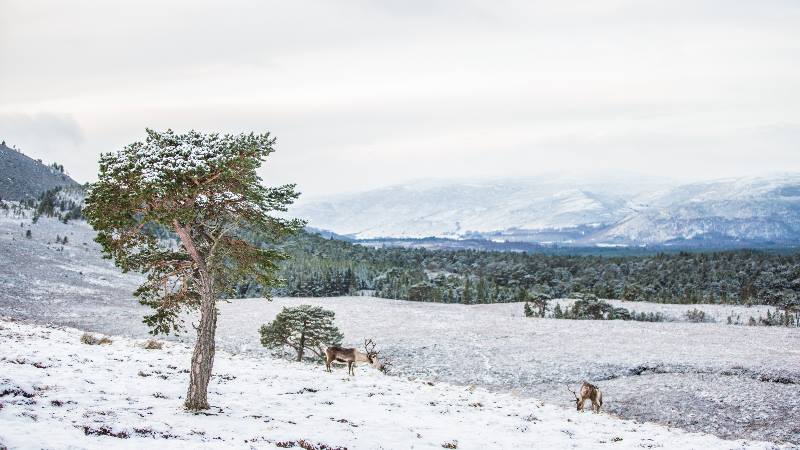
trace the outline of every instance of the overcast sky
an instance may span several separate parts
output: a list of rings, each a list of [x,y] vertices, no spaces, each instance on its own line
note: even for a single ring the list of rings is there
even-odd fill
[[[531,175],[568,169],[611,175],[620,170],[691,180],[800,170],[800,1],[592,0],[583,2],[402,0],[394,1],[70,1],[0,0],[0,137],[34,157],[62,163],[78,181],[93,181],[99,153],[114,150],[143,137],[145,128],[231,132],[268,130],[278,137],[278,149],[263,172],[267,185],[294,181],[309,196],[364,189],[418,178]]]

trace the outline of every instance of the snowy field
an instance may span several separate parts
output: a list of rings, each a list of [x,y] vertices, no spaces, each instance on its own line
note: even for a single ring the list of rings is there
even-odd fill
[[[366,337],[374,338],[394,364],[393,372],[407,377],[479,386],[501,392],[514,392],[568,407],[571,397],[564,384],[575,386],[582,380],[593,380],[603,389],[607,408],[613,414],[638,420],[653,421],[730,438],[740,437],[800,443],[800,402],[786,400],[797,396],[800,379],[800,330],[794,329],[668,322],[579,321],[523,318],[521,303],[467,306],[412,302],[361,297],[323,299],[276,298],[271,303],[260,299],[240,300],[220,304],[219,339],[225,348],[241,352],[259,352],[257,325],[269,321],[282,307],[306,303],[324,306],[336,311],[336,322],[351,345],[358,345]]]
[[[604,414],[579,413],[509,393],[499,394],[480,389],[387,376],[362,365],[354,378],[346,376],[342,368],[329,375],[320,365],[295,363],[252,355],[234,355],[220,351],[215,361],[215,373],[209,389],[212,409],[202,414],[190,414],[180,407],[188,376],[185,370],[192,352],[185,344],[169,343],[162,350],[144,350],[143,342],[117,337],[111,345],[89,346],[79,342],[82,331],[0,321],[0,339],[9,345],[0,346],[0,447],[17,448],[220,448],[393,449],[456,448],[460,449],[565,448],[773,449],[781,447],[764,442],[726,441],[710,435],[694,434],[657,425],[620,420]]]
[[[732,439],[741,438],[800,444],[800,402],[796,401],[800,380],[800,330],[726,325],[725,318],[733,312],[744,318],[766,314],[766,306],[668,305],[614,301],[615,305],[642,312],[660,312],[676,322],[572,321],[523,317],[521,304],[474,305],[470,306],[410,302],[361,297],[327,299],[238,300],[220,304],[219,347],[243,357],[264,357],[266,353],[258,342],[258,326],[272,319],[281,307],[305,303],[322,305],[336,311],[336,323],[353,346],[373,337],[393,363],[393,373],[401,377],[485,388],[495,392],[539,399],[562,408],[572,408],[565,383],[575,387],[583,379],[595,381],[603,388],[608,413],[630,419],[659,423]],[[121,274],[109,261],[101,259],[91,231],[83,222],[66,225],[44,218],[38,223],[0,216],[0,316],[64,325],[111,334],[142,338],[148,333],[140,318],[147,311],[129,296],[139,280],[134,276]],[[695,306],[716,319],[716,323],[685,323],[684,313]],[[54,238],[67,234],[69,241],[62,251]],[[23,237],[26,229],[32,229],[32,239]],[[189,342],[191,336],[178,337]]]

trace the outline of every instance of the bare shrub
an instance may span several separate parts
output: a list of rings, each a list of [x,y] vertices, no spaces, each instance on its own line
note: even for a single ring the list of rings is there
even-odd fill
[[[685,314],[686,319],[690,322],[697,323],[704,323],[713,322],[714,319],[701,310],[696,308],[692,308],[694,309],[687,310]]]
[[[87,345],[110,345],[113,341],[109,338],[105,336],[99,338],[94,335],[90,333],[85,333],[80,337],[80,342]]]
[[[163,347],[163,343],[154,339],[148,339],[150,340],[146,341],[143,347],[148,350],[161,350]]]

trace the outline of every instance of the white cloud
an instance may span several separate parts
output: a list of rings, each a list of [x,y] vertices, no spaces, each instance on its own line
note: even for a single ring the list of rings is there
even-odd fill
[[[383,1],[307,2],[37,2],[7,1],[0,5],[0,61],[14,61],[13,70],[0,70],[0,113],[71,115],[85,137],[74,145],[81,157],[72,170],[80,180],[92,179],[98,152],[112,150],[142,136],[144,127],[230,131],[269,130],[279,137],[279,151],[264,172],[268,182],[299,181],[302,190],[313,195],[370,187],[411,178],[527,174],[572,168],[601,171],[615,169],[655,174],[678,173],[685,178],[735,175],[777,170],[800,170],[796,117],[800,117],[800,7],[796,2],[648,1],[527,2]]]

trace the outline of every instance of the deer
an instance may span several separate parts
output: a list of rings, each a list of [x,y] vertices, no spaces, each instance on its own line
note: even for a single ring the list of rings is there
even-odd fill
[[[365,352],[361,352],[354,348],[344,348],[336,346],[328,347],[325,352],[326,371],[331,372],[331,363],[335,361],[348,364],[348,375],[355,376],[354,367],[356,362],[367,362],[373,367],[379,370],[383,370],[383,364],[379,363],[378,356],[379,352],[375,350],[376,344],[370,339],[365,339],[364,344],[364,348]]]
[[[568,387],[567,389],[574,395],[576,403],[577,410],[582,412],[584,408],[584,404],[587,399],[592,401],[592,412],[599,413],[603,404],[602,393],[598,387],[588,382],[584,381],[580,389],[579,393],[577,393]]]

